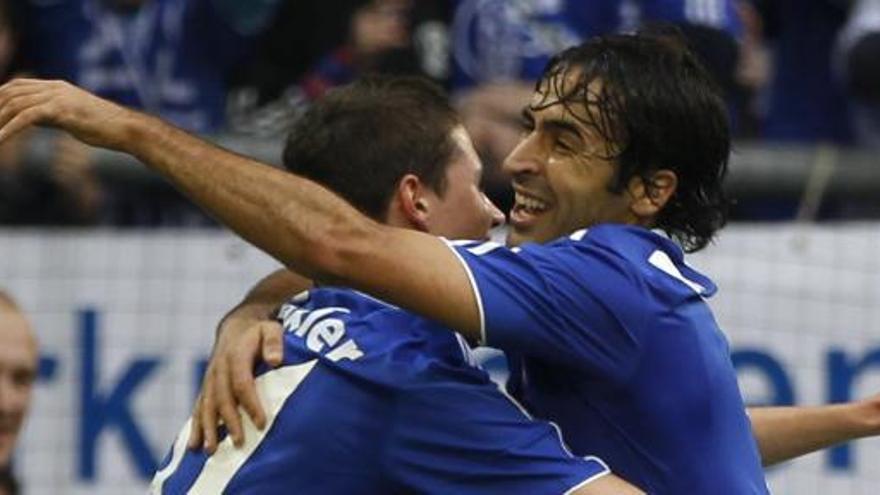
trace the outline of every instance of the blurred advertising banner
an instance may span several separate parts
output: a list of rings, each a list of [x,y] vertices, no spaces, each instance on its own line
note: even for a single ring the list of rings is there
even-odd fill
[[[225,232],[217,230],[162,230],[136,231],[78,230],[61,231],[7,230],[0,235],[0,285],[15,296],[34,324],[41,344],[40,373],[31,410],[14,464],[27,494],[144,494],[150,478],[190,411],[211,345],[217,322],[257,280],[280,266],[274,260]],[[690,257],[692,264],[714,278],[721,291],[710,301],[722,327],[727,332],[745,396],[751,404],[813,404],[847,400],[880,392],[880,224],[853,224],[801,225],[791,224],[731,225],[707,252]],[[880,440],[873,439],[812,455],[769,471],[768,480],[776,493],[874,495],[880,485]],[[494,375],[503,376],[504,359],[491,351],[479,352]]]

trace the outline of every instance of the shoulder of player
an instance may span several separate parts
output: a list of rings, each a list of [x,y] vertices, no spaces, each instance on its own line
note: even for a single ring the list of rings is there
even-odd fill
[[[636,226],[617,224],[601,224],[588,229],[579,230],[566,237],[547,245],[548,249],[583,257],[591,263],[600,263],[614,268],[612,272],[623,275],[620,279],[629,281],[638,285],[660,286],[666,289],[681,289],[682,296],[695,292],[701,296],[708,297],[715,293],[716,287],[710,279],[686,263],[682,249],[663,233]]]
[[[558,239],[544,245],[528,244],[523,245],[522,250],[529,253],[557,253],[561,255],[569,254],[591,258],[599,256],[622,263],[629,263],[637,266],[644,264],[652,252],[658,249],[671,252],[676,259],[681,259],[680,249],[673,243],[661,235],[645,228],[620,224],[601,224],[590,228],[578,230],[567,236]]]
[[[649,283],[660,285],[668,289],[682,289],[683,294],[695,293],[703,297],[709,297],[715,293],[717,288],[710,278],[687,264],[682,248],[662,232],[631,226],[606,224],[590,230],[590,241],[596,244],[604,246],[610,251],[616,253]]]

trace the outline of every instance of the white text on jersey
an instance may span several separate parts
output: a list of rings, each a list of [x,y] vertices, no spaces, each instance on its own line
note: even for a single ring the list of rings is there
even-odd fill
[[[314,310],[304,309],[292,304],[284,304],[278,314],[285,332],[291,333],[305,340],[306,347],[313,352],[324,354],[326,358],[334,362],[344,359],[353,361],[362,357],[363,353],[353,339],[345,339],[346,333],[345,322],[338,318],[329,317],[336,312],[346,314],[350,312],[347,308],[339,307],[327,307]]]

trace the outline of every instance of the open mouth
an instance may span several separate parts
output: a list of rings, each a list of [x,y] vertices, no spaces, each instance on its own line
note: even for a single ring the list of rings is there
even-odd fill
[[[521,192],[515,192],[515,201],[511,211],[510,217],[511,223],[514,227],[524,227],[528,226],[535,221],[537,217],[549,210],[550,206],[548,203],[540,199]]]

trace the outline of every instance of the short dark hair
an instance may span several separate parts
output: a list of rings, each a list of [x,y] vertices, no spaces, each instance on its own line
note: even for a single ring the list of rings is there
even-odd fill
[[[573,116],[597,132],[606,141],[605,158],[616,161],[618,169],[611,186],[612,192],[621,193],[632,177],[641,176],[650,189],[650,175],[661,168],[674,171],[678,178],[678,189],[658,215],[654,227],[664,230],[688,252],[696,251],[706,246],[726,222],[729,203],[722,188],[730,150],[730,131],[726,104],[716,83],[674,29],[653,27],[650,32],[601,36],[561,52],[550,61],[535,89],[546,91],[544,100],[533,106],[535,110],[561,103]],[[572,112],[573,105],[579,105],[581,112]],[[571,78],[576,78],[577,84],[570,85]],[[601,83],[597,86],[589,87],[594,81]],[[584,107],[590,110],[582,117]]]
[[[449,134],[460,121],[443,90],[426,79],[414,76],[366,76],[351,84],[332,90],[311,106],[295,124],[288,137],[283,155],[284,166],[291,171],[315,181],[334,191],[367,215],[379,221],[383,220],[397,183],[407,173],[415,174],[438,194],[445,193],[445,171],[458,148]]]

